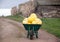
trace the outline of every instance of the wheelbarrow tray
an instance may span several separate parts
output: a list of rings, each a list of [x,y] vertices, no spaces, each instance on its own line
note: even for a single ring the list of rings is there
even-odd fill
[[[25,28],[27,31],[31,30],[38,31],[40,29],[41,25],[39,24],[23,24]]]

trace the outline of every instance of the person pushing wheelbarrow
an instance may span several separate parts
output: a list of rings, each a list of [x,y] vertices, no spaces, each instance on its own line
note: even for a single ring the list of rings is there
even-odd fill
[[[29,17],[24,19],[23,22],[23,24],[28,33],[27,34],[27,38],[30,38],[32,40],[34,37],[35,34],[37,39],[38,37],[38,31],[40,28],[42,24],[41,18],[40,20],[35,13],[32,13]]]

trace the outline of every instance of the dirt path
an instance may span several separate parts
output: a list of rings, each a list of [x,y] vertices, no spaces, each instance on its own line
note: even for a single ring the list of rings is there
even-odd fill
[[[22,24],[18,22],[12,20],[1,18],[0,21],[0,42],[58,42],[58,40],[55,36],[48,33],[43,30],[40,29],[39,32],[39,36],[38,34],[39,38],[38,39],[30,40],[26,38],[26,32]]]

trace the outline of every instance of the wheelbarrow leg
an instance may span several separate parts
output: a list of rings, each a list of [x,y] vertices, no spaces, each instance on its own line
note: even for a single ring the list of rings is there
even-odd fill
[[[38,38],[38,31],[36,31],[35,34],[36,34],[36,38]]]
[[[33,40],[34,33],[33,30],[30,30],[30,39]]]
[[[27,38],[29,38],[30,34],[30,26],[27,34]]]
[[[29,32],[28,30],[27,37],[28,39],[29,37]]]

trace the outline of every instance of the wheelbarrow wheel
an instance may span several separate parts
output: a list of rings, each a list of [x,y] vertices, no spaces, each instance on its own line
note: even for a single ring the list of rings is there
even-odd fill
[[[30,40],[33,40],[33,37],[34,36],[30,35]]]

